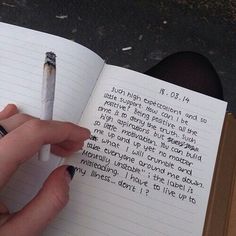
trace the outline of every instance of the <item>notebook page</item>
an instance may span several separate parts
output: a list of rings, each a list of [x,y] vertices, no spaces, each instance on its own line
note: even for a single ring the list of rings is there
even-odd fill
[[[96,82],[98,76],[104,65],[104,61],[98,56],[87,48],[68,40],[55,36],[3,23],[0,24],[0,110],[8,103],[16,103],[22,112],[38,117],[40,116],[41,91],[43,71],[43,66],[45,59],[45,53],[52,50],[56,55],[56,69],[56,85],[54,111],[54,119],[74,122],[78,121]],[[1,198],[7,202],[10,209],[15,210],[20,208],[37,192],[43,181],[48,175],[58,162],[58,158],[53,158],[47,163],[41,163],[34,157],[32,160],[23,165],[12,179],[8,186],[1,193]]]
[[[77,174],[72,182],[71,199],[67,207],[49,227],[44,235],[120,235],[130,236],[137,235],[198,236],[202,234],[208,199],[220,135],[227,103],[129,70],[113,66],[106,66],[99,81],[82,118],[81,124],[88,126],[94,136],[88,141],[84,150],[72,158],[69,163],[76,165],[78,169]]]
[[[15,26],[3,23],[0,23],[0,71],[1,75],[0,80],[0,92],[1,96],[0,103],[1,108],[10,102],[16,103],[22,111],[36,116],[40,116],[41,89],[43,70],[43,66],[45,59],[45,53],[52,50],[56,55],[57,70],[56,73],[56,90],[55,95],[54,118],[56,119],[77,122],[87,102],[98,76],[103,68],[104,62],[101,58],[90,50],[80,45],[68,40],[55,36]],[[77,109],[70,109],[75,106]]]

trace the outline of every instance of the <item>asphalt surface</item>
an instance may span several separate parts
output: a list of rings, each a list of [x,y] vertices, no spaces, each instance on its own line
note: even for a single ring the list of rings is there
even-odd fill
[[[166,56],[177,51],[194,51],[202,54],[209,58],[219,74],[223,85],[225,100],[229,102],[228,109],[230,111],[236,113],[236,50],[235,44],[236,32],[235,28],[236,18],[236,5],[234,1],[216,0],[217,1],[169,0],[158,1],[156,0],[121,0],[117,1],[107,0],[77,0],[68,1],[64,0],[56,1],[43,0],[39,1],[31,0],[0,0],[0,21],[30,28],[61,36],[80,43],[94,51],[107,61],[107,63],[117,65],[139,71],[144,72],[157,63]],[[129,50],[122,50],[129,47]]]

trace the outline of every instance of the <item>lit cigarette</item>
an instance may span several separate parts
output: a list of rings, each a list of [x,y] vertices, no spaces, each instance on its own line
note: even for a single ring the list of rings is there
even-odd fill
[[[56,72],[56,55],[52,52],[47,52],[46,55],[43,73],[42,91],[41,94],[41,117],[39,117],[43,120],[51,120],[53,116],[53,112],[54,96],[55,92]],[[47,145],[43,145],[39,153],[39,160],[44,161],[48,161],[50,157],[50,144],[45,144]]]

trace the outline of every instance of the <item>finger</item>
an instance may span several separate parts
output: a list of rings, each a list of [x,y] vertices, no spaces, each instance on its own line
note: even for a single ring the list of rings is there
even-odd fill
[[[27,121],[28,121],[32,119],[37,119],[29,115],[21,113],[16,113],[18,114],[15,114],[8,118],[1,120],[0,124],[4,127],[7,132],[9,132],[15,129]]]
[[[2,203],[0,203],[0,225],[2,225],[9,217],[10,216],[8,208]]]
[[[57,155],[64,157],[69,156],[75,152],[75,151],[80,150],[81,150],[84,145],[84,140],[80,141],[82,142],[74,142],[66,141],[61,144],[57,145],[52,145],[51,148],[51,152]]]
[[[9,132],[15,129],[26,122],[32,119],[38,119],[29,115],[21,113],[17,113],[19,114],[16,114],[7,119],[1,121],[1,124],[5,129],[8,133]],[[62,144],[58,145],[52,145],[51,150],[54,154],[62,156],[68,156],[72,153],[77,150],[80,150],[83,146],[84,142],[83,141],[79,143],[73,143],[69,141],[67,141]]]
[[[17,113],[18,111],[18,110],[16,106],[17,105],[12,104],[8,104],[0,113],[0,120],[5,119]]]
[[[81,143],[90,137],[90,132],[86,129],[78,126],[71,123],[55,121],[43,121],[36,119],[31,119],[8,134],[4,138],[0,139],[0,188],[7,182],[10,177],[20,164],[30,158],[36,153],[37,153],[43,144],[54,144],[54,147],[61,145],[61,150],[58,150],[58,155],[63,154],[63,150],[66,152],[70,152],[75,150],[64,149],[63,146],[64,143],[71,143],[72,147],[78,145],[78,149]]]
[[[52,172],[51,174],[45,182],[42,188],[34,199],[30,202],[20,211],[11,216],[0,228],[0,235],[4,236],[9,235],[28,236],[35,235],[39,235],[43,228],[45,228],[50,221],[58,214],[68,201],[69,197],[69,184],[74,174],[75,170],[72,166],[61,166]]]

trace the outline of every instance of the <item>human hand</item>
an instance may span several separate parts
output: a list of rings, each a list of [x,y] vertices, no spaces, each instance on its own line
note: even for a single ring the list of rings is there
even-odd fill
[[[50,121],[43,121],[28,115],[18,113],[16,105],[8,105],[0,114],[0,123],[9,133],[0,139],[0,189],[4,186],[12,175],[17,170],[18,166],[29,159],[40,150],[41,146],[45,144],[51,144],[52,152],[57,155],[62,156],[68,156],[74,152],[82,148],[85,140],[89,138],[90,132],[86,129],[68,122]],[[39,192],[23,209],[15,213],[10,213],[4,204],[0,202],[0,236],[34,236],[39,235],[48,224],[68,202],[69,192],[69,184],[75,171],[73,167],[61,166],[52,172],[47,179]]]

